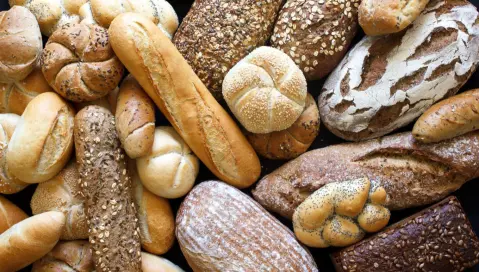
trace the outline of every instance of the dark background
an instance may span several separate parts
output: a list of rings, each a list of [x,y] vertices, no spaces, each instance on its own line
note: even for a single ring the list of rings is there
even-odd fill
[[[460,200],[473,226],[475,232],[479,235],[479,200],[476,198],[479,192],[479,180],[473,180],[466,184],[458,191],[454,193]],[[31,214],[31,210],[29,205],[31,197],[36,187],[35,185],[31,185],[21,192],[7,197],[26,212]],[[336,249],[310,249],[318,265],[320,271],[335,271],[328,255]],[[332,134],[322,125],[321,130],[319,135],[310,149],[315,149],[343,142],[343,141]],[[176,242],[174,246],[168,253],[162,255],[187,271],[191,271]],[[191,0],[168,0],[173,6],[181,21],[188,11],[193,1]],[[262,159],[262,175],[266,175],[285,163],[284,161],[272,161]],[[420,208],[396,212],[393,212],[391,223],[395,222],[422,209]],[[216,179],[214,175],[203,165],[201,165],[200,173],[196,183],[207,180]],[[324,81],[315,81],[313,82],[308,82],[308,90],[316,99]],[[471,78],[461,91],[467,90],[475,88],[479,88],[479,72],[476,72]],[[158,111],[157,116],[157,125],[166,125],[168,124],[164,117]],[[170,202],[175,214],[182,200],[182,199],[171,200]],[[7,0],[0,0],[0,10],[5,10],[9,8]],[[278,217],[283,223],[291,228],[291,222]],[[365,34],[359,33],[356,38],[356,43]],[[479,0],[471,0],[474,5],[479,6]],[[479,266],[474,267],[476,268],[467,271],[472,271],[479,272]],[[400,130],[403,131],[411,130],[410,126]],[[244,190],[244,192],[249,194],[249,190]],[[23,271],[30,271],[29,267]]]

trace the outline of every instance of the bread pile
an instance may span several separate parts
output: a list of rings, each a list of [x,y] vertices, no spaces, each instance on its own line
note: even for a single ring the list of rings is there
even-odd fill
[[[479,264],[479,242],[458,199],[451,195],[468,181],[479,178],[479,88],[456,95],[479,65],[479,11],[466,0],[316,0],[195,0],[181,23],[175,11],[181,4],[158,0],[10,0],[10,10],[0,11],[0,240],[0,272],[27,269],[38,272],[61,271],[229,271],[323,271],[329,253],[336,271],[461,271]],[[402,216],[395,211],[429,205],[424,210],[389,227],[389,219]],[[321,118],[325,126],[318,139]],[[400,128],[407,131],[385,136]],[[367,36],[357,36],[361,26]],[[310,252],[306,247],[327,249]]]

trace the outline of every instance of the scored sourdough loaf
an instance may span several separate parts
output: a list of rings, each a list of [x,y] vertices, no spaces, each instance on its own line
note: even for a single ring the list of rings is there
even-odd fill
[[[242,188],[248,187],[258,179],[261,169],[258,157],[237,125],[225,110],[221,107],[168,38],[150,21],[146,18],[134,13],[124,13],[115,18],[111,25],[109,30],[112,46],[118,57],[125,65],[152,99],[192,150],[211,171],[220,179],[237,187]]]
[[[270,0],[266,1],[250,0],[232,0],[228,1],[210,0],[196,0],[183,20],[173,39],[174,44],[208,89],[218,101],[222,101],[222,82],[228,70],[257,47],[264,45],[271,35],[272,29],[283,0]]]
[[[319,271],[310,253],[298,243],[290,230],[266,211],[252,199],[237,189],[221,182],[209,181],[197,185],[188,195],[180,206],[176,220],[176,235],[181,249],[190,267],[195,271],[292,271]]]
[[[310,194],[329,183],[365,177],[385,188],[388,195],[385,206],[392,210],[397,210],[429,204],[439,200],[458,189],[466,182],[479,176],[479,130],[447,141],[430,145],[422,144],[416,141],[411,133],[402,133],[364,142],[335,145],[307,152],[294,160],[287,163],[259,181],[253,192],[254,198],[267,209],[288,218],[292,217],[295,208],[303,202]]]
[[[429,107],[439,100],[455,94],[475,70],[479,61],[479,14],[475,6],[464,0],[432,0],[421,14],[407,30],[399,33],[378,37],[366,37],[352,49],[324,84],[319,100],[320,115],[323,122],[332,132],[343,139],[357,141],[381,136],[406,125],[418,117]]]

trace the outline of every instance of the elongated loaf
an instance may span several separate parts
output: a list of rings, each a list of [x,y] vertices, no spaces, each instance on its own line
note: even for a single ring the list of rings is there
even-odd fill
[[[292,232],[248,196],[235,188],[223,183],[214,181],[208,181],[196,186],[188,195],[181,205],[176,220],[176,235],[182,251],[191,268],[195,271],[289,271],[319,271],[310,253],[297,242]]]
[[[391,35],[378,37],[366,37],[351,50],[327,80],[319,99],[319,108],[322,121],[332,132],[343,139],[357,141],[381,136],[410,123],[436,102],[444,98],[455,94],[474,72],[479,62],[479,14],[475,6],[464,0],[432,0],[422,13],[406,31]]]
[[[117,55],[160,109],[188,145],[207,167],[220,179],[240,188],[248,187],[258,179],[261,170],[259,160],[255,152],[233,120],[217,102],[168,38],[150,21],[146,18],[134,13],[126,13],[117,17],[112,23],[109,30],[112,47]]]
[[[85,203],[89,225],[89,239],[94,255],[95,267],[97,271],[140,271],[141,267],[140,237],[137,217],[133,197],[131,179],[127,171],[124,155],[120,147],[120,142],[115,127],[114,115],[106,109],[98,106],[88,106],[79,112],[75,118],[75,144],[77,161],[79,168],[81,192],[85,198]]]
[[[0,195],[0,234],[2,233],[17,223],[27,218],[28,216],[21,209],[11,202],[4,197]]]
[[[388,209],[396,210],[429,204],[439,200],[458,189],[466,182],[479,176],[479,132],[473,132],[454,139],[431,145],[422,144],[416,141],[411,133],[403,133],[359,143],[337,145],[311,151],[286,164],[265,177],[259,182],[253,193],[254,198],[267,209],[290,219],[295,208],[299,205],[312,193],[327,183],[366,177],[386,189],[388,196],[385,205]]]

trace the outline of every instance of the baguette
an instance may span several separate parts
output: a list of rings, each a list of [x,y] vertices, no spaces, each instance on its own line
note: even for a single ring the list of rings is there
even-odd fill
[[[97,106],[87,106],[76,115],[74,133],[77,163],[79,168],[81,192],[85,199],[86,212],[89,224],[89,240],[93,250],[95,267],[97,271],[140,271],[141,262],[139,229],[133,197],[131,181],[126,168],[126,164],[115,127],[114,117],[107,109]]]
[[[15,224],[27,218],[27,214],[22,210],[3,196],[0,196],[0,234],[4,232]]]
[[[109,30],[112,47],[119,58],[133,75],[193,151],[212,172],[222,180],[239,188],[244,188],[249,186],[257,180],[261,171],[259,160],[253,149],[230,116],[226,112],[217,102],[172,43],[153,23],[146,18],[134,13],[126,13],[118,16],[112,23]]]
[[[454,139],[431,145],[426,145],[416,141],[411,133],[403,133],[364,142],[348,144],[341,144],[311,151],[286,164],[263,178],[253,191],[254,198],[267,209],[290,219],[295,208],[303,202],[310,194],[329,183],[366,177],[380,186],[384,187],[388,195],[385,206],[391,210],[397,210],[429,204],[442,199],[452,192],[458,189],[466,182],[479,176],[479,131],[460,136]]]
[[[475,130],[479,128],[479,89],[475,89],[452,97],[442,101],[434,105],[425,112],[416,122],[412,132],[415,138],[420,141],[426,143],[430,143],[437,142],[453,138]]]

